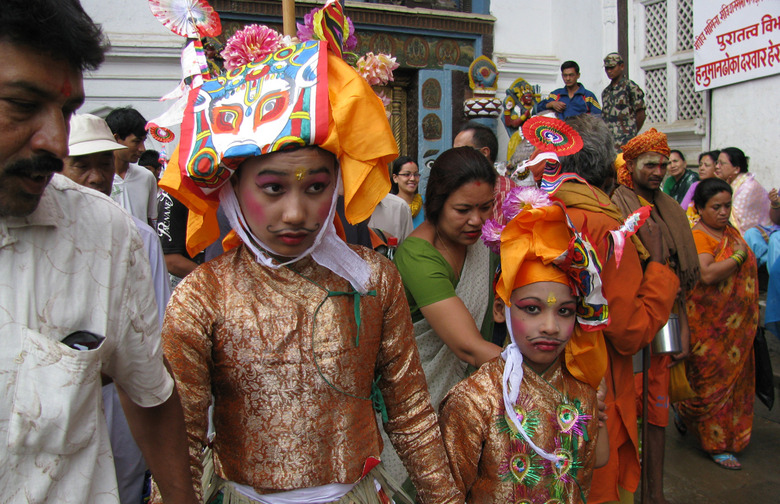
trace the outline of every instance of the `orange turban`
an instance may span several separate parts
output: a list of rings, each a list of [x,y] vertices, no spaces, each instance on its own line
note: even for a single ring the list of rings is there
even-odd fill
[[[667,142],[667,136],[663,133],[658,131],[654,128],[651,128],[642,134],[637,136],[632,139],[625,145],[621,147],[625,161],[630,161],[636,159],[642,154],[649,152],[654,152],[669,157],[670,153],[670,149]]]

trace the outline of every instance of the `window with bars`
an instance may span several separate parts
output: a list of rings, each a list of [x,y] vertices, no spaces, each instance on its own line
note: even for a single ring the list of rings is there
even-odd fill
[[[695,119],[703,116],[703,106],[702,93],[696,92],[694,84],[694,67],[693,63],[686,63],[677,66],[677,120],[686,120]]]
[[[664,0],[647,4],[645,7],[646,24],[645,22],[645,41],[646,57],[652,57],[661,56],[666,54],[667,38],[667,8],[666,1]]]
[[[667,104],[667,76],[666,67],[645,71],[646,87],[645,100],[647,120],[652,123],[663,123],[667,122],[668,107]]]
[[[692,0],[636,0],[637,7],[644,10],[644,26],[638,27],[645,33],[643,53],[645,80],[645,100],[647,119],[649,123],[664,124],[701,118],[705,113],[702,94],[694,91],[693,41],[693,25]]]
[[[692,0],[678,0],[677,7],[677,50],[682,51],[693,50],[693,19]]]

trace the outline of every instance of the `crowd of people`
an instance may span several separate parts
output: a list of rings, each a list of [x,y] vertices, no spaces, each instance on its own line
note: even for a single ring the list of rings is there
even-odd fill
[[[748,157],[736,147],[701,154],[696,172],[654,127],[641,133],[645,117],[641,89],[625,77],[623,57],[613,52],[603,59],[611,83],[599,100],[579,83],[579,66],[571,60],[560,67],[565,85],[539,104],[540,123],[565,141],[526,137],[531,146],[507,174],[497,173],[498,141],[489,125],[467,122],[425,175],[424,192],[418,163],[399,153],[381,99],[329,43],[307,40],[206,79],[183,113],[180,138],[164,171],[158,152],[146,150],[147,120],[131,106],[114,110],[105,118],[75,112],[85,100],[82,73],[100,66],[108,45],[100,29],[75,0],[8,0],[0,12],[0,45],[7,60],[0,72],[0,324],[5,341],[0,359],[7,386],[0,388],[0,487],[7,502],[40,502],[293,503],[631,502],[640,480],[638,417],[643,417],[649,501],[663,503],[664,434],[669,420],[671,369],[683,369],[691,391],[671,412],[678,431],[694,433],[704,451],[723,469],[741,469],[737,455],[751,440],[754,387],[753,341],[758,327],[758,266],[769,271],[767,327],[777,326],[780,206],[777,190],[767,192],[748,170]],[[631,357],[647,347],[671,317],[679,321],[681,349],[673,354],[653,354],[643,372],[636,375]],[[272,119],[251,115],[261,96],[279,92],[280,79],[288,84]],[[392,261],[349,236],[378,231],[393,250]],[[231,128],[217,111],[231,111]]]

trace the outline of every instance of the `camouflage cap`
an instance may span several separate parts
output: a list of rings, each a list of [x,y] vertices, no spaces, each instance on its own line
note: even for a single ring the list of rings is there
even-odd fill
[[[604,67],[607,68],[612,67],[624,62],[620,54],[614,52],[608,54],[604,59]]]

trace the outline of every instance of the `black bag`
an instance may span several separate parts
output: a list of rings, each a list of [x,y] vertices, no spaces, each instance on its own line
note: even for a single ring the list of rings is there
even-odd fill
[[[760,401],[766,405],[769,410],[773,408],[775,394],[773,381],[774,379],[768,347],[763,327],[759,326],[757,330],[754,342],[755,366],[755,372],[756,376],[755,383],[755,389],[756,395]]]

